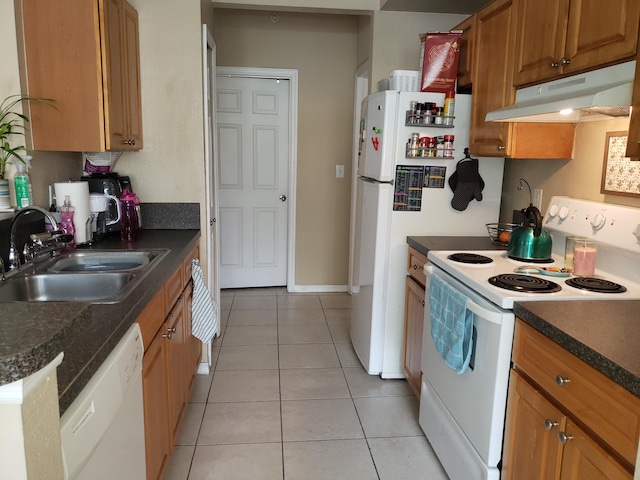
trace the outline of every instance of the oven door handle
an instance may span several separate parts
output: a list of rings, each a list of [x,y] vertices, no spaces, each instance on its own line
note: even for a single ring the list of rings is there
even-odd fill
[[[477,315],[480,318],[499,325],[502,323],[503,314],[500,312],[496,312],[490,311],[480,306],[471,300],[468,300],[466,304],[466,309]]]
[[[488,310],[482,307],[468,298],[466,305],[466,309],[477,315],[480,318],[499,325],[502,324],[503,313]],[[434,268],[432,264],[426,263],[423,267],[423,271],[428,278],[434,274]]]

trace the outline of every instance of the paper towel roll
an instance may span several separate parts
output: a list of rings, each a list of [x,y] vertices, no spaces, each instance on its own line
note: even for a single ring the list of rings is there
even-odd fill
[[[89,236],[87,233],[87,222],[91,216],[89,190],[88,182],[67,182],[63,183],[54,183],[55,192],[58,209],[62,207],[66,196],[69,196],[71,204],[74,208],[74,218],[75,238],[76,244],[84,243],[90,240],[90,226],[89,229]]]

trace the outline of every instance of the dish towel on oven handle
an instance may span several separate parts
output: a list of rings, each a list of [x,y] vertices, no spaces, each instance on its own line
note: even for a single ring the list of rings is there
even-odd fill
[[[431,334],[437,350],[447,365],[459,374],[463,373],[468,367],[472,352],[473,314],[465,307],[469,298],[435,275],[430,278],[429,293],[429,309],[431,328]]]
[[[205,283],[203,271],[197,259],[193,259],[192,264],[193,293],[192,308],[192,334],[204,343],[210,342],[215,336],[219,334],[219,326],[217,314],[217,304],[212,298],[210,293]]]

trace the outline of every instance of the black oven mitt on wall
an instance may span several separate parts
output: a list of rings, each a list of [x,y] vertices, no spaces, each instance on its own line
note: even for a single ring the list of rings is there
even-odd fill
[[[454,193],[451,203],[453,208],[460,211],[464,211],[472,199],[476,199],[477,201],[481,201],[483,197],[481,193],[485,185],[478,171],[478,159],[466,157],[457,163],[455,172],[450,177],[448,181],[449,185]]]

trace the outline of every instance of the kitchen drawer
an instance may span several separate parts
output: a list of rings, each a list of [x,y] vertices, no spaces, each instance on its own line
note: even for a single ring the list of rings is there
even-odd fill
[[[408,264],[408,274],[416,280],[424,287],[426,282],[426,278],[423,270],[423,266],[428,262],[427,257],[412,247],[409,247]]]
[[[188,254],[183,261],[183,265],[184,277],[183,275],[184,284],[186,284],[190,281],[191,277],[192,269],[192,259],[199,259],[199,247],[197,244]]]
[[[158,291],[137,318],[136,321],[140,326],[145,352],[156,335],[166,316],[164,306],[164,288],[160,288]]]
[[[631,465],[635,465],[640,427],[640,399],[629,392],[551,340],[520,320],[516,324],[513,358],[515,368],[525,374],[536,383],[571,414],[607,444]],[[565,379],[565,383],[556,383],[556,379]]]
[[[183,289],[183,267],[181,262],[178,266],[166,281],[164,285],[165,297],[165,311],[168,312],[172,309]]]

